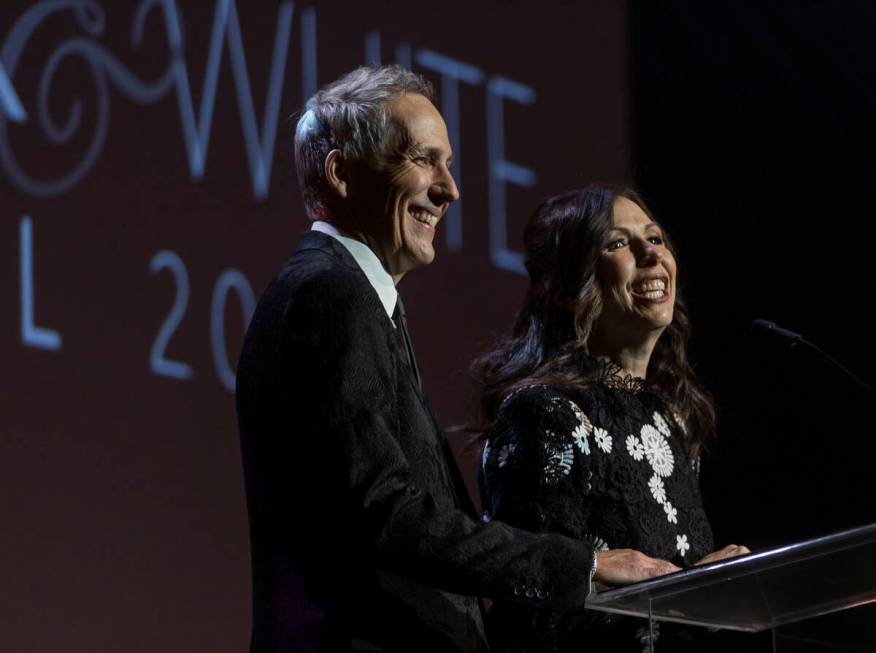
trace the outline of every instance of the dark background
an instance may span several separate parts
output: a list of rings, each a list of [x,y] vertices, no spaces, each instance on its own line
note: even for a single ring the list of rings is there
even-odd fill
[[[756,550],[876,521],[873,481],[875,401],[810,351],[749,335],[750,320],[763,317],[804,335],[869,383],[876,383],[872,297],[876,288],[876,258],[873,251],[874,132],[872,128],[876,97],[876,4],[869,2],[743,2],[701,3],[676,1],[632,3],[630,10],[634,181],[673,235],[680,250],[685,296],[695,327],[692,349],[698,370],[718,401],[720,438],[703,463],[704,494],[718,542],[743,542]],[[876,646],[873,605],[868,619],[824,618],[800,630],[810,639],[836,638],[867,652]]]
[[[482,79],[459,88],[462,246],[448,248],[439,227],[436,264],[408,276],[401,285],[428,393],[447,426],[463,423],[472,414],[467,365],[514,317],[526,280],[491,261],[487,86],[500,75],[533,89],[532,104],[503,101],[505,158],[535,171],[533,187],[506,186],[508,246],[516,251],[523,222],[539,199],[596,180],[634,183],[679,245],[683,290],[696,326],[692,349],[700,373],[720,403],[720,439],[703,463],[704,494],[718,540],[763,548],[874,521],[872,400],[808,352],[749,337],[748,324],[760,316],[802,333],[870,381],[874,378],[870,303],[875,295],[872,219],[875,7],[870,2],[530,2],[498,0],[424,6],[388,1],[295,3],[268,193],[254,198],[228,41],[224,44],[203,179],[192,180],[175,89],[144,102],[109,80],[104,95],[81,56],[65,59],[50,86],[49,113],[63,127],[75,99],[81,102],[82,122],[68,143],[52,144],[38,122],[39,82],[53,53],[74,36],[99,45],[136,77],[154,82],[168,70],[170,41],[159,8],[148,14],[142,47],[135,47],[130,31],[139,2],[85,3],[93,15],[104,14],[104,30],[89,35],[67,7],[41,20],[10,77],[30,119],[23,125],[1,119],[18,164],[36,179],[62,178],[81,161],[104,115],[107,133],[92,167],[65,191],[42,197],[16,183],[4,159],[0,195],[0,631],[2,651],[245,651],[249,626],[249,562],[243,487],[232,396],[219,377],[210,345],[219,315],[227,360],[236,361],[246,304],[231,290],[223,312],[210,308],[218,278],[236,269],[257,296],[307,227],[292,177],[287,116],[298,110],[313,83],[302,47],[308,20],[316,19],[317,85],[365,62],[365,36],[379,30],[383,62],[394,61],[399,44],[409,43],[415,69],[432,79],[445,100],[441,76],[417,63],[417,53],[426,48],[478,68]],[[276,3],[241,3],[236,7],[258,128],[262,126],[277,19]],[[192,368],[188,381],[159,375],[150,370],[150,351],[180,288],[168,268],[150,274],[150,260],[163,249],[175,252],[187,273],[191,293],[164,356]],[[205,2],[179,2],[184,56],[196,117],[200,108],[215,6]],[[61,335],[57,352],[28,345],[21,336],[20,228],[25,214],[33,224],[34,322]],[[17,20],[40,2],[6,1],[0,9],[0,47],[7,48]],[[848,628],[859,641],[873,642],[872,633]]]
[[[633,5],[631,39],[634,55],[634,167],[636,183],[677,238],[685,273],[686,295],[697,333],[692,346],[703,377],[716,396],[721,410],[721,438],[705,477],[709,500],[722,517],[715,526],[721,540],[738,539],[760,546],[875,520],[872,479],[874,401],[808,351],[749,336],[750,320],[763,317],[800,333],[873,383],[872,298],[876,289],[876,261],[870,248],[873,212],[869,196],[874,187],[873,140],[876,5],[869,3],[727,3],[706,8],[687,2],[642,3]]]

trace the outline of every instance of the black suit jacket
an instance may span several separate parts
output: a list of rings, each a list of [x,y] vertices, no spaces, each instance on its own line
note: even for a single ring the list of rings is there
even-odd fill
[[[413,377],[400,331],[394,326],[364,274],[343,245],[323,233],[309,232],[260,300],[248,330],[238,368],[237,401],[250,519],[253,573],[253,652],[377,650],[434,653],[486,650],[477,596],[489,596],[557,609],[580,608],[587,593],[592,551],[586,544],[556,535],[536,536],[498,523],[484,524],[476,519],[432,410]]]

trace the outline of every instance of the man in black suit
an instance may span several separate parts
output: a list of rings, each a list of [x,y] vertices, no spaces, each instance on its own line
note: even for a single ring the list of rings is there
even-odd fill
[[[465,652],[486,650],[479,596],[500,597],[554,610],[582,609],[596,558],[587,544],[557,535],[537,535],[477,519],[437,419],[423,394],[395,283],[407,272],[432,262],[434,229],[458,193],[449,169],[451,154],[445,124],[432,102],[433,88],[419,75],[392,66],[354,71],[314,95],[298,124],[295,142],[296,163],[304,202],[313,227],[262,297],[249,328],[238,368],[237,397],[251,528],[254,606],[252,652],[331,651]],[[639,570],[608,573],[607,581],[653,575],[658,561]]]

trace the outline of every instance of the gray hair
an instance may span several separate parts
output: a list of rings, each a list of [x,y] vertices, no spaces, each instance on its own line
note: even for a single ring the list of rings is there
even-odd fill
[[[302,199],[309,217],[313,220],[325,217],[327,210],[325,199],[328,191],[324,166],[326,158],[333,149],[338,149],[346,159],[369,162],[384,154],[393,133],[386,106],[406,93],[419,94],[434,102],[435,94],[432,84],[421,76],[397,65],[377,67],[360,67],[319,90],[306,104],[305,111],[298,121],[294,141],[295,162]]]

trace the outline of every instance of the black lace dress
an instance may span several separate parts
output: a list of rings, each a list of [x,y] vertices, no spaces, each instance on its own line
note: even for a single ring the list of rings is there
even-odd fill
[[[537,385],[518,390],[504,401],[486,438],[481,471],[481,489],[486,520],[495,519],[536,532],[553,531],[589,542],[598,550],[628,548],[686,567],[713,550],[712,532],[702,506],[698,483],[698,461],[691,461],[681,441],[681,428],[660,398],[638,379],[618,376],[617,370],[607,369],[593,386],[578,392]],[[646,620],[614,617],[595,613],[563,615],[497,602],[492,608],[490,626],[494,651],[531,653],[545,651],[642,651],[648,640]],[[664,627],[658,651],[681,650],[677,638],[686,639],[689,631]]]

